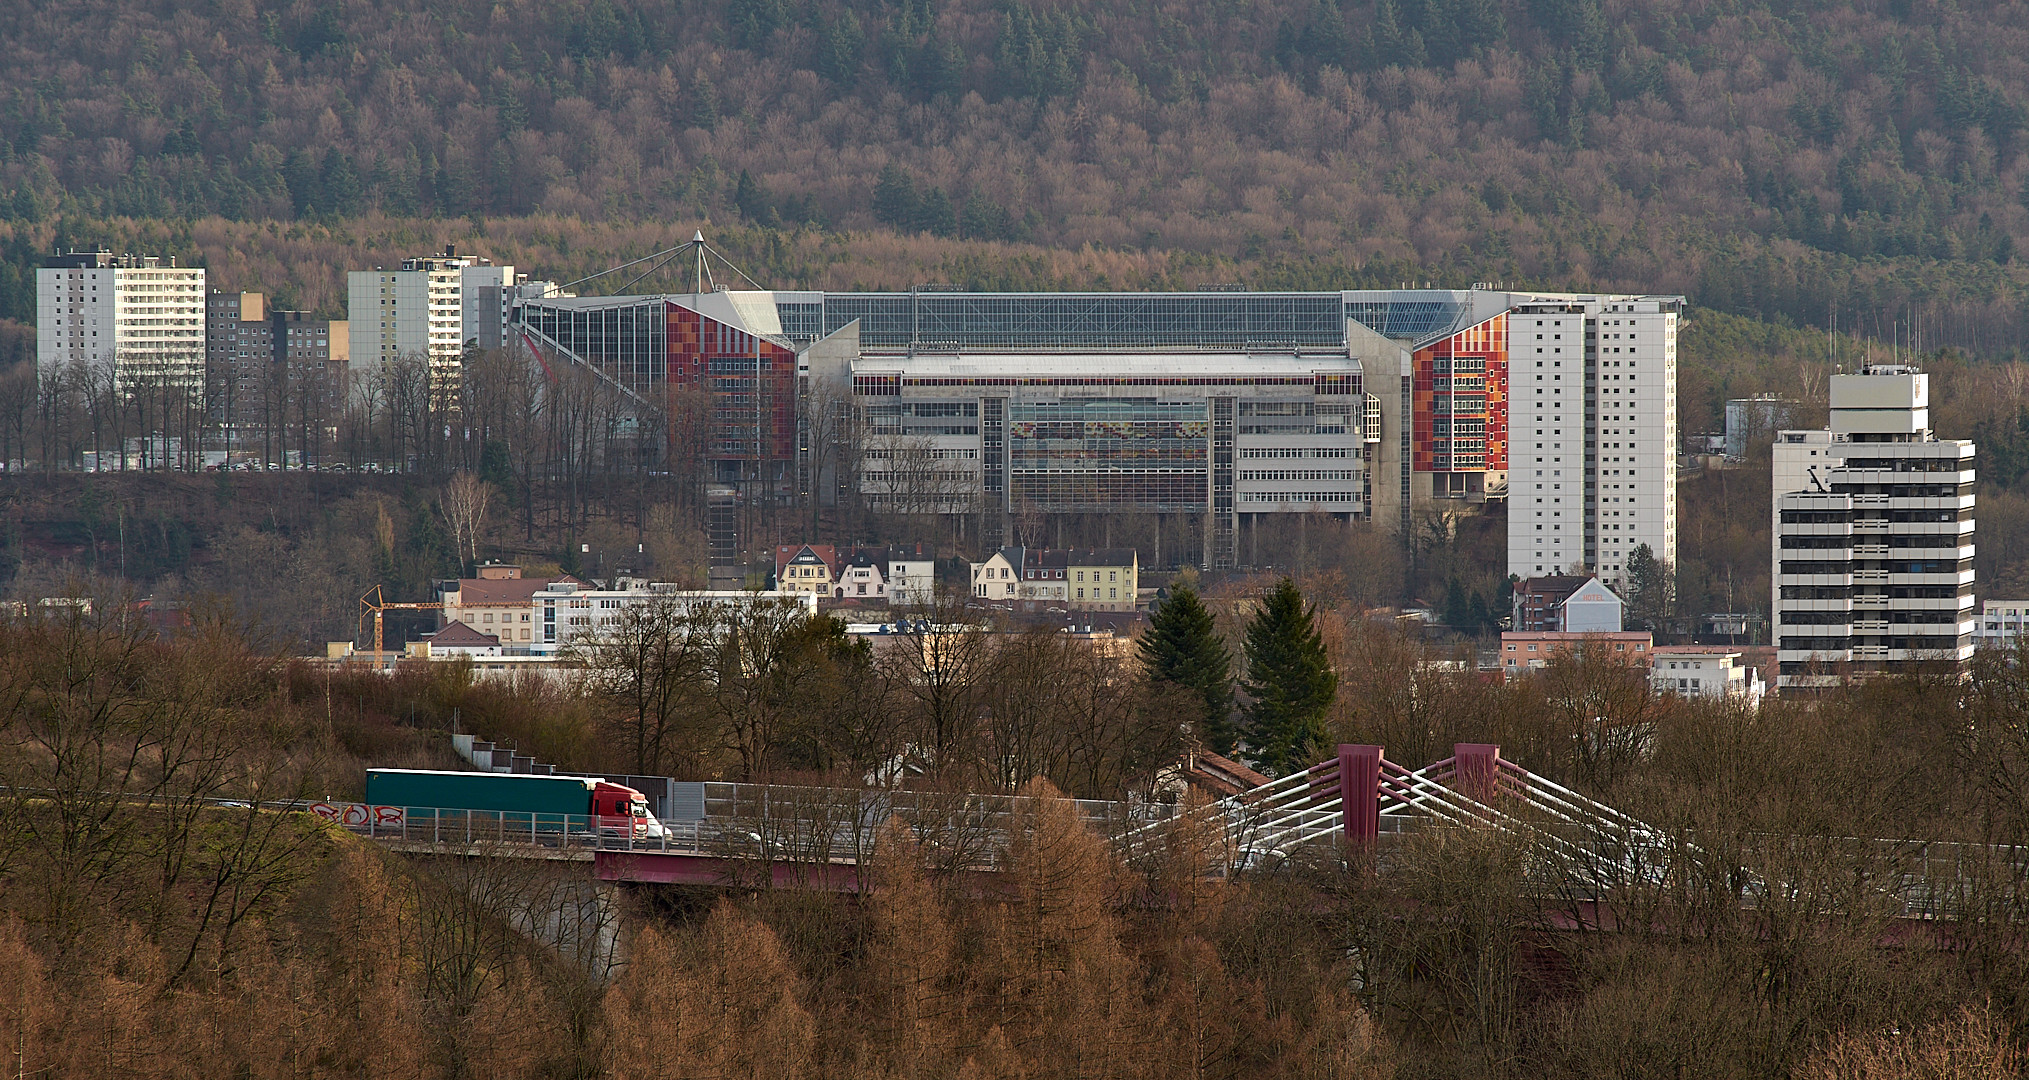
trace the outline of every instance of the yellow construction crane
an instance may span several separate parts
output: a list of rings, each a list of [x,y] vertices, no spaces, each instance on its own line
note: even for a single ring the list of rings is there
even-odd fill
[[[373,625],[373,650],[378,663],[384,650],[383,625],[383,614],[386,610],[397,609],[440,610],[445,606],[440,602],[385,602],[382,596],[382,586],[377,585],[361,598],[362,610],[360,617],[362,627],[367,616],[371,614]]]

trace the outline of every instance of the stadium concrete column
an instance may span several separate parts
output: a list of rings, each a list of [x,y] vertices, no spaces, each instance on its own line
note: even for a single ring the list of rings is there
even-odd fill
[[[1363,398],[1378,407],[1363,411],[1363,451],[1368,497],[1364,508],[1370,521],[1405,538],[1410,537],[1410,458],[1408,442],[1411,430],[1408,418],[1412,391],[1408,382],[1412,355],[1403,345],[1349,318],[1345,321],[1349,354],[1362,365]]]

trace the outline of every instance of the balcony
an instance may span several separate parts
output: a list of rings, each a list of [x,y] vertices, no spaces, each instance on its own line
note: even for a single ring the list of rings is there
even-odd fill
[[[1851,629],[1854,634],[1884,634],[1888,632],[1888,624],[1886,620],[1856,620],[1851,623]]]
[[[1851,549],[1853,558],[1887,558],[1890,550],[1886,544],[1855,544]]]

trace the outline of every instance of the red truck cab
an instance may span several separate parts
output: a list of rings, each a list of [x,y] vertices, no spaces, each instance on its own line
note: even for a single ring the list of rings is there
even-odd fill
[[[659,821],[651,814],[645,795],[635,789],[601,780],[594,785],[591,802],[591,813],[601,834],[614,834],[639,838],[659,837],[662,831]]]

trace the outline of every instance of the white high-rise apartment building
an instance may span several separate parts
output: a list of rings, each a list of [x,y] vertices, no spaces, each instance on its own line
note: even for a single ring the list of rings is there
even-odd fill
[[[470,256],[459,256],[448,245],[445,254],[403,260],[400,268],[350,272],[348,276],[352,355],[356,363],[386,365],[404,354],[428,356],[434,386],[445,388],[456,386],[466,343],[474,340],[483,348],[499,348],[515,281],[515,268]]]
[[[1508,314],[1509,572],[1525,579],[1582,567],[1617,589],[1624,588],[1627,558],[1644,543],[1657,558],[1674,564],[1677,538],[1677,341],[1681,302],[1677,298],[1577,296],[1519,304]]]
[[[1905,366],[1876,365],[1857,375],[1834,375],[1831,380],[1829,429],[1778,431],[1773,449],[1772,628],[1778,649],[1778,687],[1808,688],[1835,684],[1849,672],[1893,671],[1924,663],[1967,663],[1979,621],[1974,610],[1974,445],[1968,440],[1938,440],[1929,429],[1927,375]]]
[[[469,260],[448,256],[404,260],[400,268],[349,272],[348,318],[353,330],[352,347],[355,361],[384,368],[403,356],[427,357],[434,386],[455,386],[463,351],[462,271]]]
[[[205,331],[206,277],[202,267],[179,267],[153,256],[118,255],[105,250],[58,255],[37,271],[38,303],[38,370],[46,376],[68,369],[109,370],[115,387],[169,386],[200,394],[204,386],[206,346]]]

